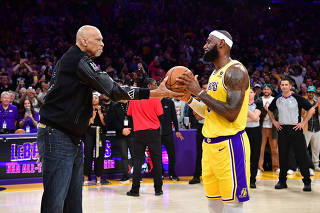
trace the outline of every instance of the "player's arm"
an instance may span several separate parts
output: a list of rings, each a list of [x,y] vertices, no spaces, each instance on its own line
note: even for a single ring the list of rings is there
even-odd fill
[[[224,81],[227,91],[227,98],[226,102],[219,101],[213,98],[205,92],[199,94],[200,99],[207,105],[207,107],[214,111],[218,114],[222,116],[231,122],[235,121],[241,109],[245,94],[245,92],[249,86],[249,77],[246,71],[243,66],[238,65],[234,65],[229,68],[226,72],[224,77]]]

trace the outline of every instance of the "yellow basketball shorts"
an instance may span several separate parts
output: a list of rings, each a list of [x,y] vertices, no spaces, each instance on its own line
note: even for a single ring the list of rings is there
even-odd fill
[[[232,136],[225,136],[214,138],[204,138],[203,146],[202,169],[202,176],[205,193],[208,199],[222,199],[223,202],[232,202],[237,199],[240,202],[244,202],[249,200],[249,193],[248,189],[250,177],[250,148],[248,136],[244,130]]]

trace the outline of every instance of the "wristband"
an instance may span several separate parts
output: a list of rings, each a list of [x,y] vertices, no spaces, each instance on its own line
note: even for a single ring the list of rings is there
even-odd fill
[[[193,97],[191,95],[187,102],[187,104],[191,104],[192,100],[193,102]]]

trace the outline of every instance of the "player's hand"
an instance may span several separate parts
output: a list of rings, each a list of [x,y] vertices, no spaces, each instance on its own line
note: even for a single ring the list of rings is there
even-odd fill
[[[274,121],[273,124],[276,128],[278,131],[282,130],[282,126],[278,123],[280,122]]]
[[[180,140],[184,140],[184,138],[181,133],[182,132],[176,132],[176,137],[180,139]]]
[[[188,91],[192,94],[196,96],[199,94],[202,89],[201,88],[198,81],[198,75],[194,76],[189,74],[191,73],[189,72],[186,71],[186,72],[179,76],[176,81],[178,82],[177,88],[179,88],[184,89]]]
[[[151,90],[150,91],[150,97],[160,97],[158,98],[166,97],[179,99],[183,98],[185,94],[182,92],[174,92],[169,90],[165,85],[167,81],[168,77],[166,77],[161,83],[157,89]]]

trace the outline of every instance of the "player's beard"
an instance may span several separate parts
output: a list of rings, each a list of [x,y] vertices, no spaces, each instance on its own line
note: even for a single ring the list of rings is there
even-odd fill
[[[217,46],[217,43],[213,48],[206,52],[205,53],[203,57],[203,60],[207,62],[212,62],[218,58],[219,54]]]

